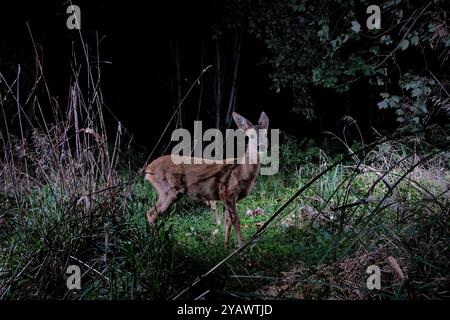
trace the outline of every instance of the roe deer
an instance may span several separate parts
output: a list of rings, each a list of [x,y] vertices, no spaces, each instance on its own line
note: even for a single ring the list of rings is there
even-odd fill
[[[248,195],[254,187],[255,181],[260,169],[260,153],[267,151],[267,131],[269,124],[269,120],[266,114],[262,112],[259,119],[258,125],[253,125],[249,120],[234,112],[233,117],[237,126],[249,136],[249,141],[245,153],[241,158],[224,160],[223,163],[203,163],[196,164],[191,157],[182,157],[191,160],[188,164],[175,164],[170,155],[160,157],[151,162],[145,169],[145,179],[151,183],[158,193],[158,198],[155,206],[146,213],[150,225],[154,224],[157,215],[162,213],[168,209],[170,205],[184,195],[196,200],[211,201],[219,200],[223,203],[225,220],[225,248],[228,247],[230,237],[231,225],[233,224],[239,247],[243,246],[243,240],[240,228],[240,221],[236,206],[236,202]],[[250,161],[250,157],[253,157],[255,161]]]

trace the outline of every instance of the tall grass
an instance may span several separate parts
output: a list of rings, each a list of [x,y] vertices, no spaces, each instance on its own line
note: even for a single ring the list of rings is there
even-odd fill
[[[7,79],[2,75],[1,102],[3,126],[1,134],[2,152],[0,166],[1,187],[0,220],[0,298],[107,298],[124,297],[136,297],[136,292],[142,292],[141,286],[148,286],[145,291],[149,297],[162,288],[156,286],[164,277],[157,272],[167,269],[158,266],[170,258],[170,240],[162,230],[159,234],[150,233],[137,222],[132,213],[145,211],[144,207],[134,207],[133,196],[129,194],[131,177],[119,175],[118,165],[122,165],[123,129],[119,123],[113,128],[107,128],[104,114],[105,106],[101,89],[101,71],[98,52],[89,52],[90,48],[81,40],[82,60],[77,60],[75,54],[71,63],[72,78],[68,92],[67,105],[63,106],[53,97],[45,79],[41,60],[36,47],[36,66],[35,82],[27,95],[26,103],[20,90],[22,75],[19,65],[16,79]],[[82,270],[83,290],[69,291],[66,285],[67,266],[78,265]],[[12,127],[8,111],[15,109],[19,124]],[[151,190],[146,190],[146,202],[151,201]],[[25,109],[34,109],[33,120]]]
[[[394,140],[380,144],[363,157],[353,157],[353,161],[343,163],[323,176],[297,200],[289,214],[281,219],[281,223],[294,231],[305,247],[301,258],[280,280],[259,290],[259,294],[274,297],[353,299],[376,298],[408,298],[413,299],[450,298],[447,288],[450,280],[448,265],[450,258],[448,247],[450,236],[449,213],[449,159],[446,153],[449,143],[441,145],[439,150],[419,141],[404,138]],[[373,264],[380,266],[382,271],[382,290],[371,291],[366,287],[367,267]],[[296,180],[304,181],[303,170],[299,170]],[[320,164],[313,163],[313,170],[320,170]],[[352,152],[350,146],[344,146]],[[322,161],[328,161],[324,156]]]

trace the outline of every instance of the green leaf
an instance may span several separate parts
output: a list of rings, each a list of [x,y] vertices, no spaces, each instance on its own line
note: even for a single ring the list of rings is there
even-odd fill
[[[377,104],[379,109],[387,109],[388,107],[388,105],[386,101],[382,101]]]
[[[392,43],[393,42],[390,36],[391,35],[383,35],[380,39],[381,44],[388,45]]]
[[[390,106],[391,105],[392,107],[392,104],[398,104],[400,101],[400,96],[393,95],[391,98]]]
[[[405,39],[401,41],[399,45],[399,46],[402,50],[403,51],[407,49],[409,45],[409,40]]]
[[[350,37],[346,34],[345,34],[342,40],[342,43],[348,42],[347,41],[349,38]]]
[[[411,45],[415,46],[419,43],[419,39],[417,35],[415,35],[410,38]]]
[[[418,97],[422,95],[422,89],[421,87],[417,87],[413,89],[411,96],[414,97]]]
[[[419,106],[418,106],[420,111],[425,114],[426,112],[427,114],[427,108],[425,104],[419,104]]]
[[[351,22],[352,25],[351,30],[352,30],[357,33],[359,33],[359,32],[361,28],[361,26],[358,21],[355,20]]]

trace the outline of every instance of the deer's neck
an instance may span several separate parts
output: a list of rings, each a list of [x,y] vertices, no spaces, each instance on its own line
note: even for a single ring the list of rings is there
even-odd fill
[[[250,142],[243,156],[241,157],[245,158],[240,160],[244,160],[243,164],[255,166],[255,170],[256,170],[260,169],[261,157],[258,151],[258,148],[257,144],[251,143]]]

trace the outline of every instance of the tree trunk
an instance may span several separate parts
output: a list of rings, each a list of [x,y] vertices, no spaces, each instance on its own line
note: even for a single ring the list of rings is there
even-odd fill
[[[199,87],[200,85],[199,91],[199,95],[196,114],[195,120],[199,120],[200,118],[201,107],[203,95],[203,81],[201,78],[200,80]],[[201,51],[201,56],[200,61],[201,71],[204,69],[205,65],[205,60],[206,62],[205,55],[205,47],[203,43],[202,42]]]
[[[178,120],[178,126],[176,127],[183,127],[183,117],[182,106],[181,108],[180,106],[182,91],[181,73],[180,66],[180,58],[179,47],[178,43],[175,43],[175,58],[176,78],[176,88],[177,92],[176,99],[176,104],[177,108],[180,107],[177,116]]]
[[[221,60],[220,47],[219,38],[217,36],[216,43],[216,75],[215,79],[216,93],[216,108],[215,112],[216,116],[215,115],[216,124],[216,128],[220,129],[221,119],[220,120],[221,114],[222,90],[223,85],[222,76]]]
[[[240,56],[241,52],[241,47],[242,39],[240,30],[237,30],[235,35],[234,48],[234,62],[232,79],[228,103],[228,107],[225,121],[227,129],[231,126],[232,113],[235,109],[236,95],[236,90],[237,90],[236,86],[239,67]]]

